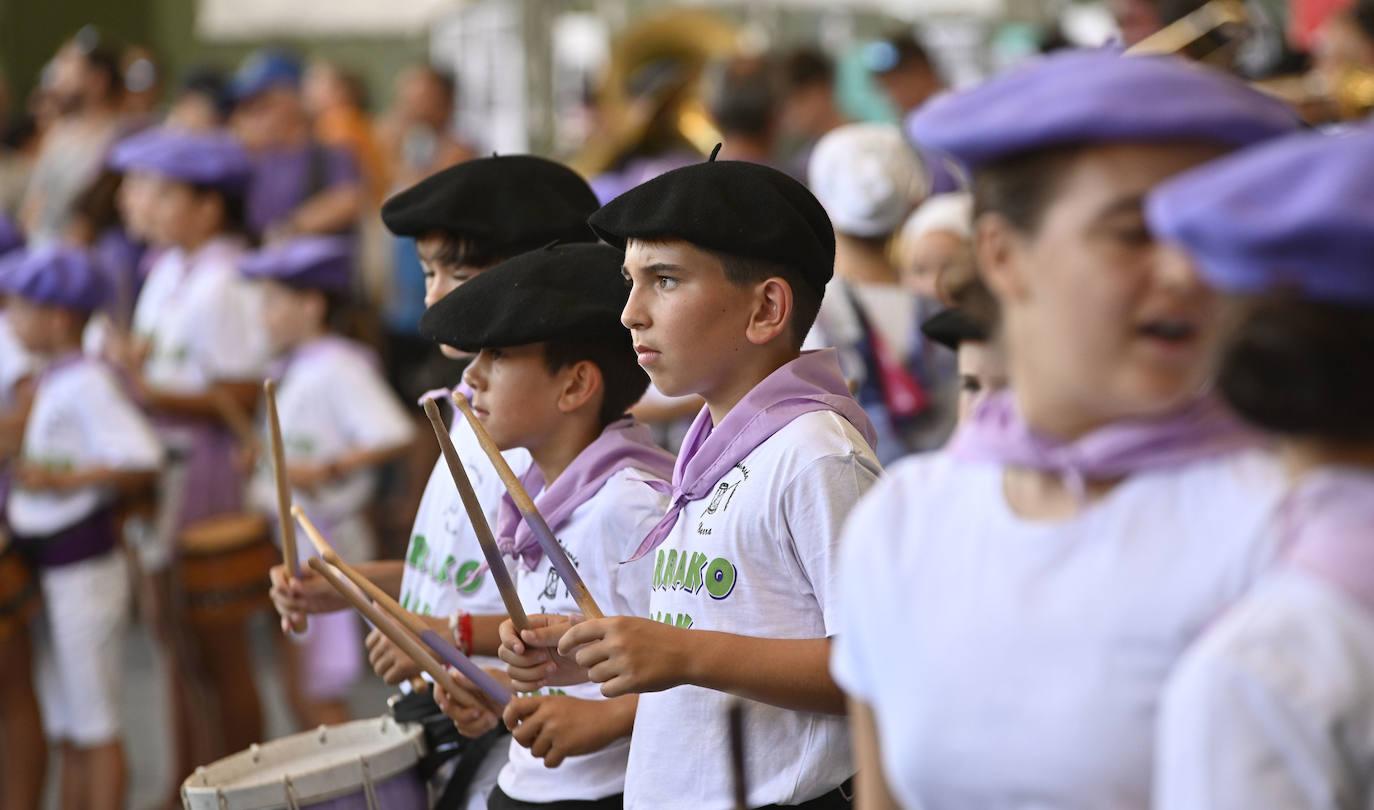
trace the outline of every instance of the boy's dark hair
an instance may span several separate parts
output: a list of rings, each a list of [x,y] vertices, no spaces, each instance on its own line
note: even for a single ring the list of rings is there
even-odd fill
[[[779,87],[777,70],[771,60],[762,58],[740,58],[713,66],[708,76],[707,87],[708,106],[712,117],[723,134],[762,136],[768,134],[776,124],[779,105]]]
[[[489,268],[524,251],[513,252],[482,240],[455,234],[444,233],[439,247],[430,258],[433,262],[449,267],[457,267],[466,266],[478,268]]]
[[[789,92],[818,85],[833,85],[835,69],[832,61],[821,49],[811,46],[802,46],[791,51],[783,59],[783,70]]]
[[[247,218],[246,198],[242,192],[227,190],[221,187],[199,184],[188,184],[194,194],[198,197],[205,195],[215,195],[221,199],[223,207],[223,222],[220,229],[225,233],[240,236],[249,236],[249,228]]]
[[[758,283],[770,278],[781,278],[790,286],[793,296],[793,310],[790,324],[792,347],[800,349],[820,310],[822,296],[801,273],[788,265],[759,259],[747,258],[725,253],[714,252],[715,257],[722,263],[727,280],[740,287]]]
[[[1286,294],[1275,294],[1247,302],[1225,345],[1217,381],[1222,395],[1241,417],[1264,430],[1281,435],[1345,442],[1374,442],[1374,375],[1370,375],[1369,358],[1374,356],[1374,315],[1369,308],[1305,300]]]
[[[571,341],[550,341],[544,343],[544,354],[547,368],[551,374],[581,361],[591,361],[600,370],[603,381],[603,398],[598,415],[603,428],[624,416],[628,409],[641,399],[649,384],[649,377],[638,364],[636,354],[627,336],[620,336]]]
[[[975,221],[984,214],[994,212],[1002,216],[1016,229],[1027,234],[1034,234],[1040,226],[1043,214],[1057,193],[1060,181],[1067,167],[1082,149],[1082,145],[1070,145],[1032,151],[1004,158],[974,170],[972,185]]]

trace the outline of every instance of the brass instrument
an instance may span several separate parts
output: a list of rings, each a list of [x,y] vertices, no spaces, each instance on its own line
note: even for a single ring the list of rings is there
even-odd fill
[[[692,9],[675,9],[652,15],[632,26],[617,39],[598,94],[601,126],[581,152],[568,162],[587,178],[600,174],[634,153],[674,147],[688,147],[706,156],[720,139],[697,89],[702,71],[710,62],[736,54],[740,37],[734,27],[713,13]]]
[[[1249,14],[1242,0],[1213,0],[1141,41],[1127,50],[1126,55],[1177,54],[1192,59],[1216,64],[1228,60],[1234,53],[1234,46],[1248,33],[1250,21]]]

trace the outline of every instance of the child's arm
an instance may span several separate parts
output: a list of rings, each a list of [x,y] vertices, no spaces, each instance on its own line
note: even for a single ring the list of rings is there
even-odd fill
[[[122,469],[101,467],[78,470],[54,470],[31,464],[21,464],[16,471],[16,480],[19,485],[30,490],[63,492],[90,487],[106,487],[112,489],[122,497],[136,495],[150,488],[157,480],[157,470]]]
[[[320,464],[313,464],[296,462],[288,464],[288,474],[292,486],[307,491],[313,490],[324,484],[347,477],[357,471],[382,465],[404,454],[410,445],[409,441],[377,448],[361,449],[343,454],[328,462]]]
[[[517,696],[506,707],[503,718],[515,741],[528,749],[549,768],[556,768],[568,757],[593,753],[631,735],[638,701],[637,694],[604,700],[587,700],[561,695],[539,696]]]
[[[278,564],[269,571],[271,587],[270,594],[276,610],[282,618],[283,632],[289,632],[293,623],[309,614],[328,613],[346,609],[350,607],[323,578],[307,567],[301,566],[298,578],[291,577],[284,564]],[[392,596],[398,596],[405,565],[399,560],[359,562],[354,567]]]
[[[574,624],[559,642],[559,653],[573,656],[607,697],[662,690],[682,685],[696,685],[791,710],[844,714],[845,697],[829,674],[830,639],[764,639],[710,631],[681,629],[648,619],[629,617],[613,617]]]
[[[248,381],[218,381],[212,384],[213,390],[199,393],[183,393],[148,385],[145,381],[139,379],[139,391],[149,410],[158,413],[163,413],[215,422],[224,422],[223,410],[225,401],[231,402],[245,414],[250,414],[255,411],[261,388],[260,383]]]
[[[880,743],[875,719],[871,708],[865,703],[851,699],[849,705],[851,735],[854,742],[856,774],[856,797],[855,810],[897,810],[900,806],[892,794],[882,768]]]

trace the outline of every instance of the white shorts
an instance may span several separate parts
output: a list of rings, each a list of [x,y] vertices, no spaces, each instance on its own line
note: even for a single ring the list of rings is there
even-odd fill
[[[131,595],[125,553],[118,549],[99,557],[39,572],[45,608],[37,619],[37,687],[45,731],[51,739],[69,742],[81,747],[92,747],[113,741],[120,737],[123,655]]]

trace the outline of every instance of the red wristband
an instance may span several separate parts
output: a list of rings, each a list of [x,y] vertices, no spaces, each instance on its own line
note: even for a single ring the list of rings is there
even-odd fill
[[[471,656],[473,651],[473,621],[470,613],[464,611],[459,615],[458,628],[458,645],[464,654]]]

